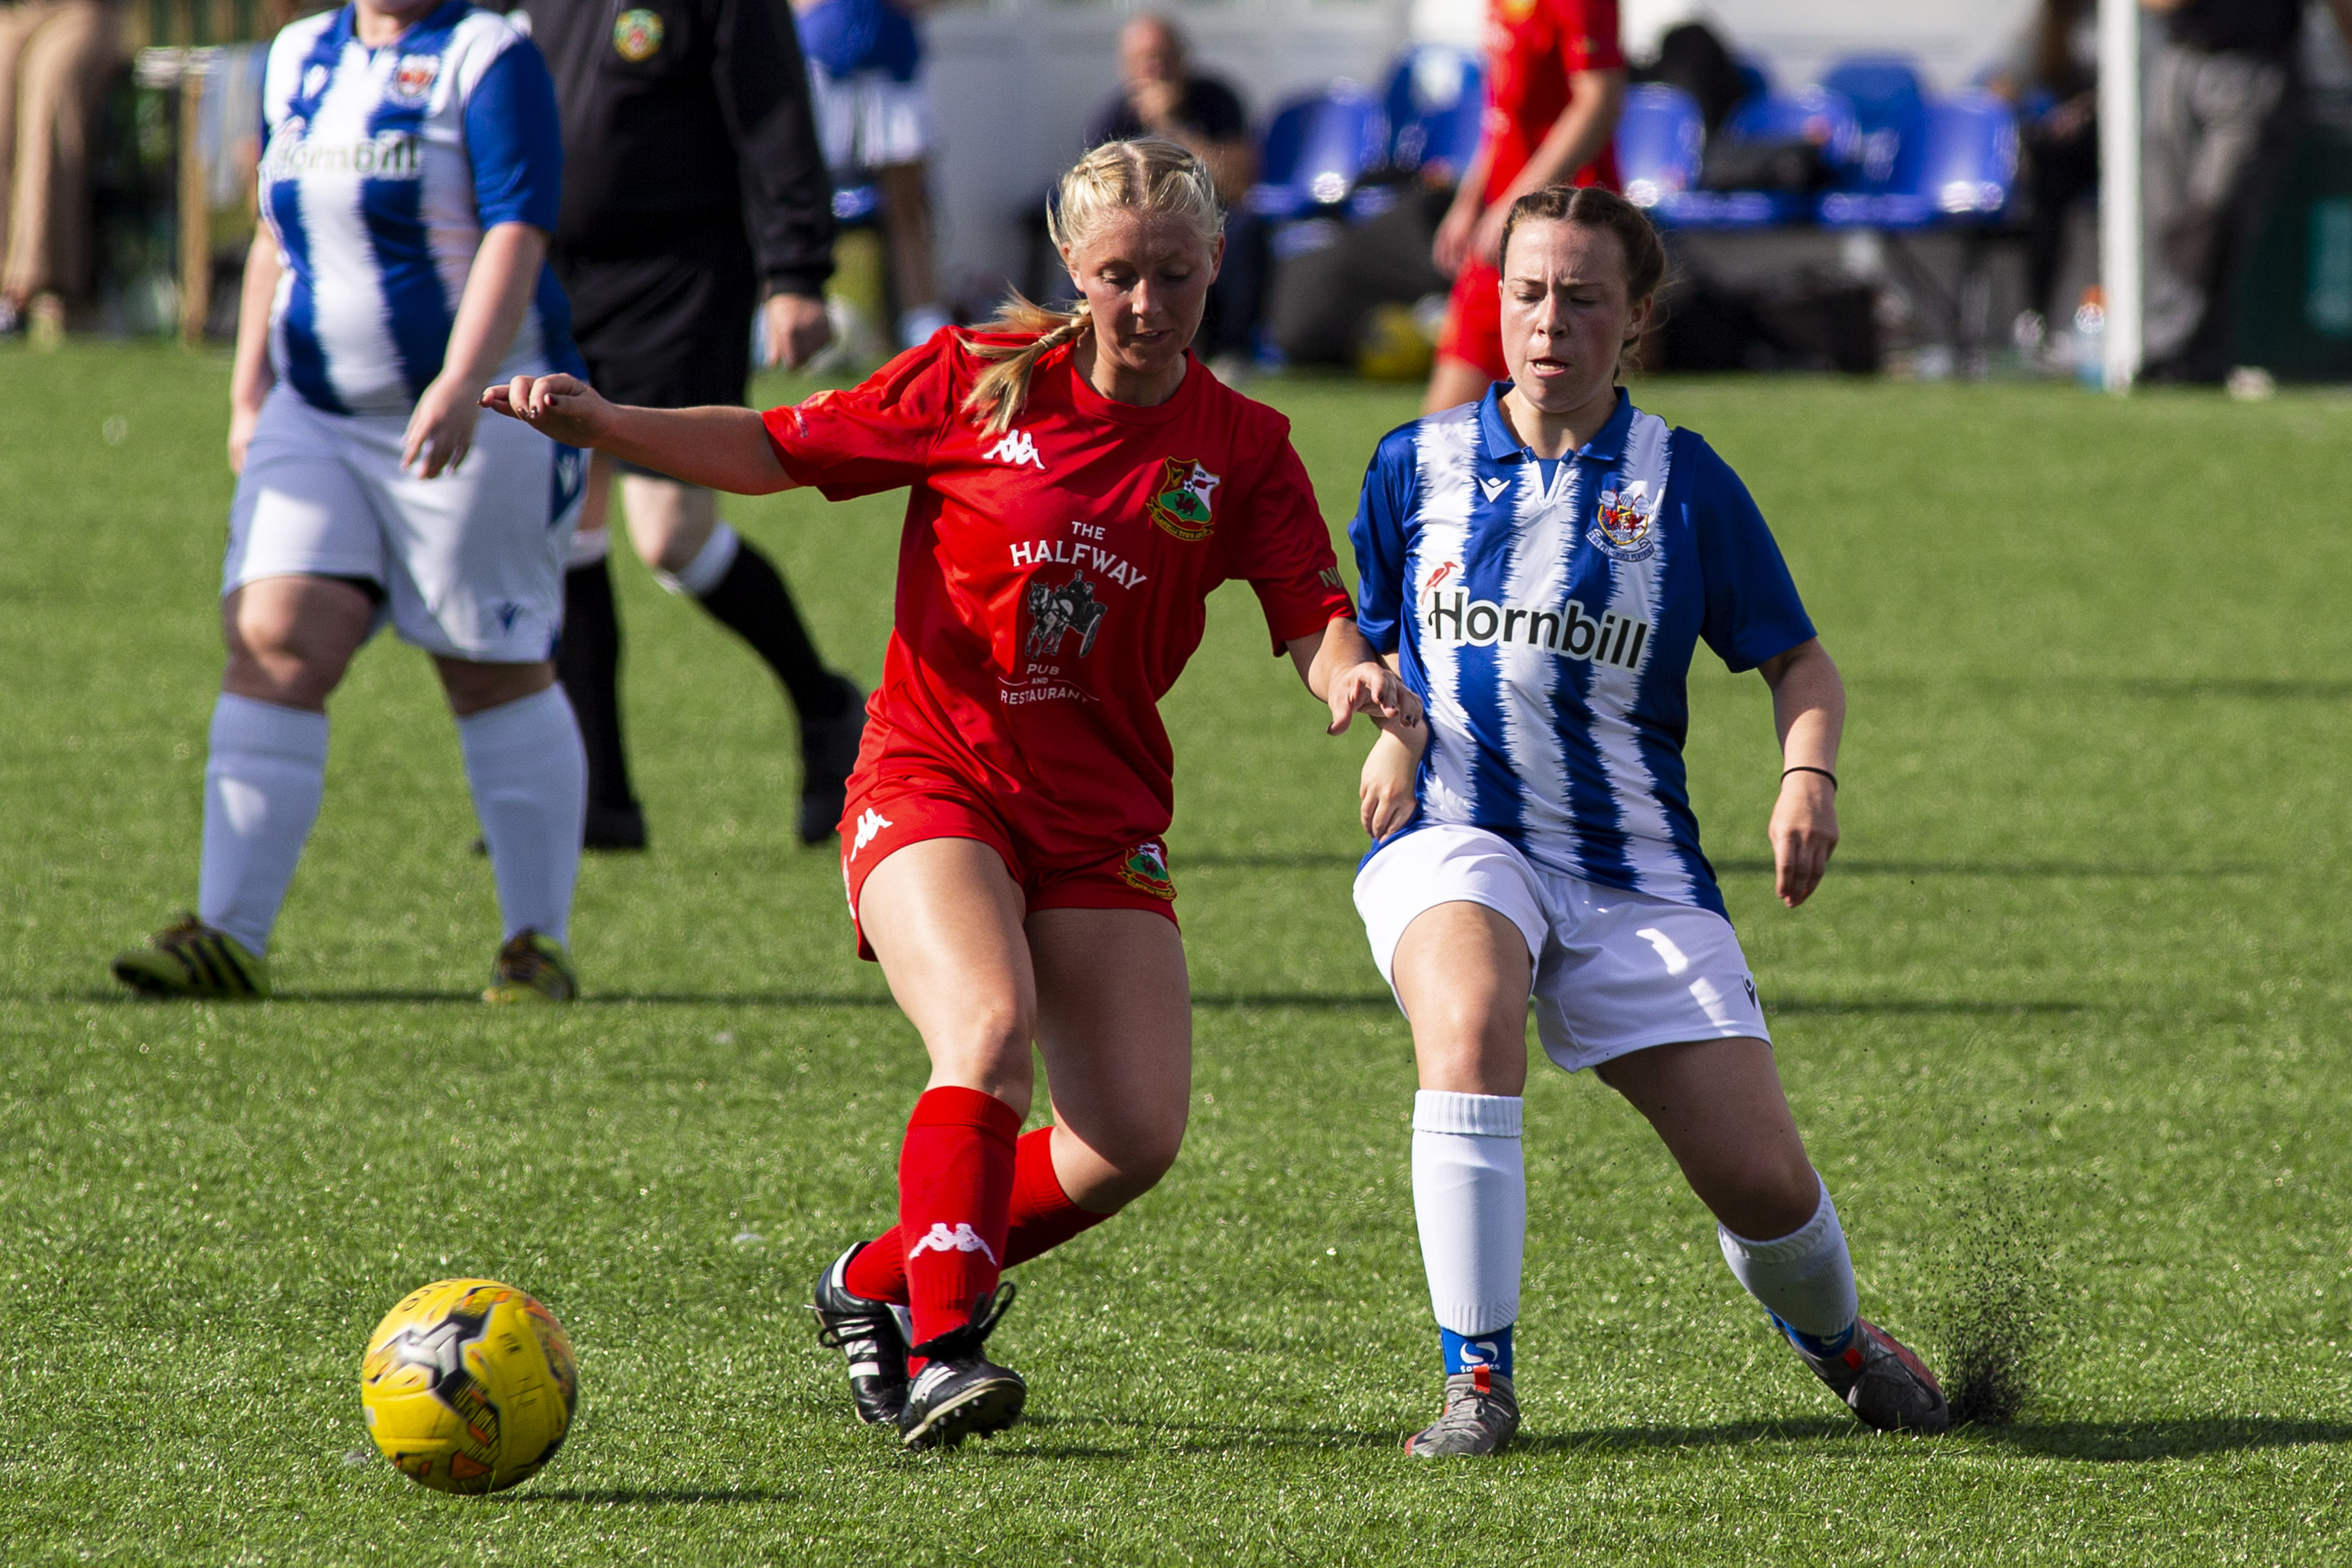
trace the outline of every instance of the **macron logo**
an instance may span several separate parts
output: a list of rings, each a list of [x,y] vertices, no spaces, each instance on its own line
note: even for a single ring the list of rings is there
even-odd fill
[[[992,448],[986,455],[987,458],[1014,466],[1029,465],[1043,472],[1045,466],[1031,436],[1026,432],[1016,429],[1011,431]]]
[[[951,1231],[943,1222],[934,1222],[929,1230],[908,1252],[908,1259],[927,1250],[935,1250],[943,1253],[977,1251],[986,1256],[992,1264],[997,1264],[999,1260],[984,1240],[977,1236],[968,1223],[958,1222]]]
[[[884,817],[877,811],[870,808],[864,812],[857,823],[850,858],[854,860],[858,853],[869,845],[881,830],[892,826],[890,820]]]
[[[1479,477],[1477,482],[1486,500],[1490,503],[1496,500],[1512,483],[1507,478],[1493,479]]]

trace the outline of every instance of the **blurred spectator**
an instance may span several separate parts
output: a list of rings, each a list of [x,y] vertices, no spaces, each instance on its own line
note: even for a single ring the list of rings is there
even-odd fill
[[[0,331],[14,331],[35,310],[61,319],[63,297],[79,297],[89,289],[92,266],[90,166],[92,136],[107,79],[117,49],[117,19],[111,8],[97,0],[14,0],[0,6]]]
[[[895,287],[898,342],[903,348],[924,341],[950,321],[938,285],[928,181],[928,153],[933,136],[921,37],[913,15],[931,0],[793,0],[811,76],[814,115],[826,162],[839,184],[870,176],[878,189]]]
[[[2054,298],[2070,208],[2096,190],[2098,175],[2096,0],[2042,0],[2034,20],[2019,40],[2012,58],[1988,83],[1991,89],[2018,107],[2023,125],[2024,176],[2030,198],[2026,219],[2028,310],[2018,323],[2017,341],[2031,348],[2044,342],[2049,321],[2064,320],[2063,302]]]
[[[2147,229],[2145,374],[2151,379],[2219,384],[2230,370],[2236,345],[2236,292],[2266,214],[2269,196],[2293,147],[2301,109],[2296,59],[2305,0],[2141,0],[2144,9],[2166,17],[2166,37],[2153,64],[2145,111],[2143,189]],[[2336,26],[2352,42],[2352,0],[2327,0]]]
[[[1706,136],[1712,139],[1748,91],[1738,62],[1720,36],[1707,25],[1696,21],[1678,24],[1662,35],[1655,62],[1630,73],[1634,81],[1664,83],[1684,91],[1699,106]]]
[[[1255,174],[1256,156],[1242,100],[1226,83],[1192,70],[1187,42],[1171,19],[1148,13],[1127,23],[1118,40],[1121,87],[1099,109],[1087,128],[1087,146],[1146,136],[1164,138],[1187,147],[1208,165],[1228,213],[1225,255],[1202,334],[1223,378],[1230,380],[1246,365],[1262,307],[1263,234],[1244,202]]]
[[[1481,397],[1492,381],[1508,379],[1499,340],[1500,279],[1497,268],[1501,230],[1511,203],[1529,192],[1557,184],[1618,185],[1611,143],[1624,95],[1626,73],[1619,41],[1617,0],[1493,0],[1487,61],[1487,114],[1483,140],[1434,237],[1433,258],[1455,281],[1423,406],[1433,411]]]

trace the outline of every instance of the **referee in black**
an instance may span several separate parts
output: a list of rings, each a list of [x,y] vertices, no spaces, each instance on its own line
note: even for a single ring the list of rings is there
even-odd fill
[[[832,270],[832,189],[810,110],[808,80],[788,0],[523,0],[531,33],[556,77],[566,158],[563,198],[551,257],[572,304],[573,332],[597,390],[617,403],[666,407],[742,404],[750,376],[755,310],[766,361],[797,368],[831,338],[822,289]],[[784,684],[799,717],[803,775],[797,831],[804,843],[820,843],[835,830],[864,722],[862,692],[821,660],[773,563],[719,518],[715,493],[595,455],[570,571],[558,672],[580,721],[589,758],[588,847],[643,848],[646,823],[629,780],[616,692],[621,641],[607,566],[605,521],[616,467],[632,542],[666,588],[690,596],[753,647]]]

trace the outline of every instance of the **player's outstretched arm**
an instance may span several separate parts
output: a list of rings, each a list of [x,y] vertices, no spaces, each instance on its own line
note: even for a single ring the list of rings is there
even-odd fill
[[[566,445],[604,451],[615,458],[692,484],[737,494],[768,494],[796,487],[778,459],[758,412],[732,405],[658,410],[611,403],[576,377],[558,372],[545,376],[520,376],[481,393],[481,406],[516,419]]]
[[[1769,830],[1776,868],[1776,893],[1790,909],[1802,904],[1819,886],[1839,837],[1835,806],[1835,770],[1845,712],[1845,695],[1837,668],[1817,638],[1809,640],[1763,663],[1759,668],[1773,694],[1776,725],[1781,740],[1784,772]]]
[[[1375,654],[1350,616],[1334,616],[1319,635],[1291,639],[1286,646],[1309,691],[1328,704],[1332,717],[1327,732],[1335,736],[1347,731],[1355,713],[1367,713],[1382,730],[1419,731],[1423,718],[1420,700]]]

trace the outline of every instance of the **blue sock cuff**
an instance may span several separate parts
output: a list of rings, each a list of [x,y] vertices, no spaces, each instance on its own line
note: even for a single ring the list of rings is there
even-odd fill
[[[1853,1342],[1855,1332],[1855,1325],[1850,1324],[1838,1334],[1826,1337],[1813,1335],[1796,1329],[1774,1314],[1768,1314],[1775,1324],[1796,1347],[1817,1359],[1825,1359],[1843,1352]]]
[[[1508,1325],[1488,1333],[1467,1337],[1441,1327],[1442,1350],[1446,1375],[1451,1376],[1485,1366],[1506,1377],[1513,1376],[1513,1328]]]

